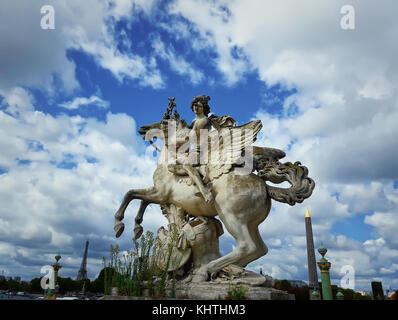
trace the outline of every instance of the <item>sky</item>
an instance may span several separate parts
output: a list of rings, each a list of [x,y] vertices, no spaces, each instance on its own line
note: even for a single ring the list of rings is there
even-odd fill
[[[89,278],[95,279],[102,267],[102,256],[108,257],[110,245],[119,244],[122,251],[131,249],[135,214],[138,208],[138,201],[132,202],[126,211],[124,235],[116,240],[113,230],[114,215],[128,189],[150,187],[157,160],[150,146],[143,141],[136,131],[140,126],[160,121],[170,97],[176,97],[177,110],[188,123],[195,118],[189,107],[194,95],[209,94],[211,111],[218,115],[230,115],[240,124],[259,118],[264,125],[255,144],[285,150],[286,156],[282,161],[299,161],[309,169],[309,176],[317,183],[312,196],[302,203],[291,206],[273,201],[270,215],[260,226],[260,233],[269,250],[265,256],[248,265],[247,269],[267,274],[277,279],[308,280],[304,216],[308,207],[312,220],[315,248],[323,243],[328,249],[326,256],[332,264],[331,275],[332,284],[340,285],[347,265],[354,270],[355,290],[371,291],[370,281],[382,281],[384,288],[398,288],[398,147],[398,83],[397,2],[392,0],[327,0],[323,1],[201,0],[113,0],[59,1],[2,0],[0,6],[0,272],[6,276],[21,276],[23,281],[42,276],[41,267],[52,263],[57,252],[62,255],[60,276],[75,278],[80,265],[86,240],[90,241],[87,266]],[[154,232],[167,222],[157,205],[149,205],[144,217],[143,228]],[[43,28],[41,8],[50,4],[54,9],[54,28]],[[222,255],[230,252],[237,243],[226,231],[219,241]],[[348,22],[345,4],[354,10]],[[353,29],[342,28],[342,20],[352,25]]]

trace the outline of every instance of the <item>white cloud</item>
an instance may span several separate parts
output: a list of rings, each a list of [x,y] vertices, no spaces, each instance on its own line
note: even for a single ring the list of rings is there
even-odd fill
[[[152,45],[155,51],[155,54],[159,56],[162,59],[168,62],[172,70],[176,71],[180,75],[185,75],[189,77],[191,81],[194,85],[201,83],[204,79],[204,75],[202,71],[196,69],[188,62],[181,56],[178,55],[172,45],[170,44],[166,50],[165,45],[158,37],[153,40]]]
[[[119,81],[130,80],[137,81],[144,86],[151,86],[158,88],[162,86],[162,80],[154,60],[131,53],[123,53],[118,50],[117,45],[113,37],[115,21],[132,19],[141,12],[149,15],[155,1],[136,1],[114,0],[110,1],[88,0],[83,3],[79,1],[57,2],[53,4],[55,12],[55,30],[41,30],[40,25],[41,16],[40,11],[41,6],[49,3],[43,0],[35,1],[24,0],[17,3],[11,0],[1,2],[4,9],[0,11],[0,18],[5,28],[1,28],[0,33],[1,46],[0,55],[0,68],[7,76],[0,77],[0,91],[6,91],[16,86],[26,86],[44,89],[51,94],[55,94],[54,85],[60,78],[64,90],[71,92],[80,88],[75,76],[75,63],[67,57],[67,50],[74,48],[90,54],[101,67],[111,72]]]
[[[375,212],[373,215],[365,217],[365,223],[370,225],[376,228],[379,234],[383,236],[383,238],[387,240],[389,244],[396,246],[398,245],[398,238],[396,234],[396,231],[398,227],[397,211],[395,210],[390,212]]]
[[[372,182],[369,184],[356,184],[340,185],[336,188],[336,192],[340,192],[339,200],[340,202],[349,204],[349,210],[356,212],[383,211],[387,211],[395,207],[395,203],[387,198],[386,194],[384,190],[384,185],[379,182]]]
[[[34,109],[32,102],[33,102],[33,98],[31,94],[22,88],[20,87],[14,87],[6,92],[2,92],[4,99],[3,105],[7,105],[6,111],[13,115],[24,114],[22,113],[33,111]]]
[[[72,237],[69,235],[64,233],[56,232],[53,228],[49,227],[49,231],[50,231],[52,235],[51,238],[51,245],[55,246],[53,247],[64,248],[72,243]]]
[[[282,240],[280,239],[274,238],[270,238],[268,242],[270,246],[275,247],[280,247],[282,244]]]
[[[229,18],[229,13],[224,9],[228,8],[229,3],[227,1],[213,2],[201,0],[203,1],[177,1],[170,6],[169,12],[176,15],[180,15],[191,22],[198,33],[197,37],[191,37],[193,45],[192,48],[198,50],[205,49],[203,48],[214,50],[218,53],[217,57],[213,59],[216,67],[225,77],[225,85],[232,85],[238,81],[243,74],[251,70],[251,66],[246,60],[245,54],[237,45],[234,38],[231,35],[231,31],[227,22]]]
[[[365,246],[384,246],[386,243],[384,239],[382,238],[377,238],[379,239],[371,240],[366,240],[364,243]]]
[[[125,18],[129,18],[132,10],[135,11],[141,11],[146,14],[150,14],[151,10],[152,10],[156,0],[110,0],[110,14],[118,19]]]
[[[103,100],[97,96],[93,95],[88,98],[84,97],[77,97],[75,98],[71,101],[64,103],[60,104],[59,106],[67,109],[72,110],[80,108],[82,106],[91,105],[95,105],[102,108],[108,108],[109,106],[109,102]]]
[[[156,61],[154,58],[147,58],[131,53],[123,53],[118,49],[113,35],[108,33],[108,28],[103,25],[101,36],[97,39],[90,39],[85,30],[81,28],[70,28],[67,33],[74,40],[72,46],[77,49],[80,49],[94,57],[94,59],[101,67],[110,71],[120,83],[126,80],[137,80],[142,86],[151,86],[155,88],[160,88],[164,86],[162,78],[157,68]]]
[[[29,109],[34,103],[32,98],[25,89],[19,89],[20,99],[15,98],[16,90],[4,99],[4,105],[0,111],[0,143],[10,140],[10,145],[1,145],[0,165],[7,171],[0,175],[0,257],[0,270],[17,270],[29,280],[34,277],[40,277],[40,265],[45,265],[53,262],[53,257],[59,250],[67,262],[62,274],[74,277],[81,260],[81,251],[86,239],[96,239],[91,243],[90,256],[92,260],[91,278],[101,269],[100,257],[109,255],[109,241],[115,241],[113,230],[113,216],[118,207],[125,192],[132,188],[144,188],[152,185],[151,175],[156,165],[156,159],[144,156],[146,148],[138,146],[134,119],[124,114],[116,114],[108,113],[104,123],[94,119],[85,119],[78,116],[70,117],[63,115],[55,116]],[[126,212],[126,235],[118,241],[122,248],[130,249],[133,224],[133,216],[138,208],[139,203],[135,200]],[[160,211],[156,206],[147,209],[144,228],[157,229],[164,222],[159,219]],[[13,103],[14,115],[4,112],[11,107],[7,102]],[[19,146],[14,146],[14,141],[19,141]],[[17,159],[24,159],[25,163],[20,163]],[[64,169],[64,165],[70,165],[70,169]],[[20,252],[13,256],[11,252]]]

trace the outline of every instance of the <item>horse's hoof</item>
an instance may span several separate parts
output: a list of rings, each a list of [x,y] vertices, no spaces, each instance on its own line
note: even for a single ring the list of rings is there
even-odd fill
[[[210,281],[215,280],[217,278],[218,274],[218,272],[214,272],[210,274]]]
[[[192,280],[193,284],[194,283],[206,282],[208,279],[208,273],[207,271],[203,269],[200,269],[195,272],[194,272]]]
[[[181,280],[182,283],[188,283],[192,282],[193,276],[192,275],[188,275],[185,279]]]
[[[208,276],[206,275],[201,274],[198,274],[194,275],[191,282],[194,283],[199,283],[206,282],[208,278]]]
[[[134,238],[132,239],[136,240],[140,238],[143,232],[143,227],[139,225],[137,225],[136,227],[135,225],[134,232]]]
[[[124,230],[124,223],[120,222],[121,223],[115,224],[114,229],[116,238],[119,238],[123,232]]]

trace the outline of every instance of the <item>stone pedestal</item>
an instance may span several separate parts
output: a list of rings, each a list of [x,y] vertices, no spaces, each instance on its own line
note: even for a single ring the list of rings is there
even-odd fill
[[[294,300],[295,298],[293,294],[289,294],[283,291],[272,288],[274,281],[271,277],[262,275],[246,270],[244,270],[239,276],[231,279],[220,278],[210,281],[198,283],[192,283],[176,282],[175,289],[175,297],[179,297],[188,299],[209,300],[221,300],[230,299],[230,292],[239,289],[243,289],[244,295],[248,300]]]
[[[234,288],[231,285],[226,283],[222,284],[215,284],[211,282],[205,282],[207,283],[191,284],[176,284],[175,297],[183,299],[206,300],[226,300],[230,299],[228,292]],[[295,300],[294,294],[289,294],[283,291],[272,288],[260,287],[255,287],[244,285],[240,285],[247,290],[243,293],[248,300]]]
[[[218,278],[214,280],[198,283],[183,281],[176,281],[173,290],[172,280],[169,280],[166,287],[166,297],[159,299],[165,299],[180,300],[184,299],[191,300],[227,300],[231,299],[230,293],[238,289],[243,289],[245,298],[249,300],[295,300],[294,294],[289,294],[286,292],[272,288],[274,281],[271,277],[262,275],[246,270],[245,270],[237,277],[232,279]],[[108,300],[123,300],[138,299],[133,297],[128,297],[116,296],[105,296],[101,299]],[[140,298],[146,300],[151,299],[144,291],[144,298]]]

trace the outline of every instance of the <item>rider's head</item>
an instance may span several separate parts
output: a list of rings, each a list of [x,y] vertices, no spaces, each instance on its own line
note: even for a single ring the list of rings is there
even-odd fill
[[[199,102],[202,104],[203,108],[203,113],[207,116],[210,112],[210,107],[208,104],[209,99],[210,101],[210,97],[205,95],[200,95],[195,97],[191,103],[190,107],[194,112],[194,105]]]

